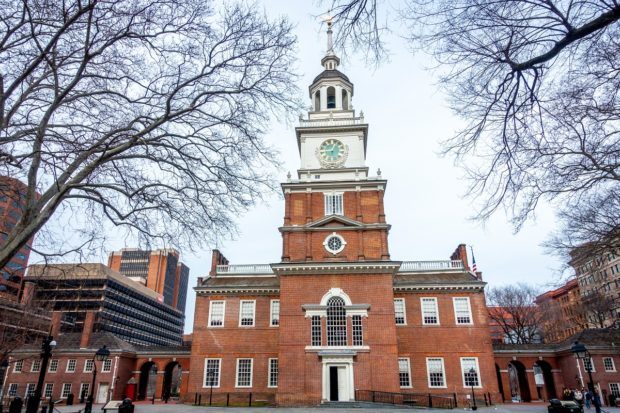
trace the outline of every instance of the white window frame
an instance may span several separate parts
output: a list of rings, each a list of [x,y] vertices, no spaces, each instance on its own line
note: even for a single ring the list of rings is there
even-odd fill
[[[411,367],[410,358],[408,357],[399,357],[398,360],[398,364],[399,382],[400,388],[412,388],[412,382]],[[402,373],[400,367],[400,362],[402,361],[406,361],[407,365],[407,370],[409,385],[405,386],[403,386],[400,382],[400,374]]]
[[[278,299],[274,299],[270,301],[270,327],[279,327],[280,313],[280,300]],[[277,324],[273,324],[274,318],[275,320],[274,313],[274,303],[277,303],[277,310],[278,308],[277,315],[277,319],[278,323]]]
[[[610,382],[612,383],[609,383],[610,394],[614,394],[614,392],[612,388],[612,385],[615,385],[617,391],[616,392],[616,397],[620,397],[620,383],[614,382]]]
[[[112,371],[112,359],[108,358],[109,359],[104,360],[102,364],[102,373],[108,373]]]
[[[41,359],[36,359],[32,361],[30,373],[31,372],[40,372],[41,366]]]
[[[454,312],[455,322],[458,325],[473,325],[473,319],[471,306],[471,302],[469,297],[453,297],[453,308]],[[459,322],[458,317],[459,319],[459,315],[457,312],[457,301],[458,301],[461,300],[466,301],[467,305],[469,322]]]
[[[71,392],[72,390],[72,383],[63,383],[63,384],[60,396],[61,399],[66,399]],[[66,391],[64,390],[69,389]]]
[[[23,360],[17,360],[14,365],[13,369],[13,373],[21,373],[23,369]]]
[[[256,323],[256,300],[240,300],[239,305],[239,327],[246,328],[255,327]],[[243,305],[249,303],[252,305],[252,324],[248,324],[242,325],[242,319],[243,321],[242,315]]]
[[[36,383],[26,383],[25,393],[24,394],[24,398],[27,398],[33,396],[36,391]]]
[[[84,396],[85,398],[89,396],[90,394],[90,384],[92,383],[80,383],[80,387],[78,395],[78,398],[81,399],[82,397],[83,391],[84,393]],[[85,387],[86,388],[86,392],[84,392]]]
[[[593,359],[592,357],[589,357],[589,360],[591,368],[590,372],[596,372],[596,370]],[[586,367],[585,362],[586,358],[582,359],[582,361],[583,367],[586,373],[588,370]]]
[[[92,359],[86,359],[84,365],[83,372],[86,373],[92,373],[94,370],[94,360]],[[87,367],[91,366],[90,367],[90,368]]]
[[[65,372],[68,373],[72,373],[76,372],[77,364],[77,360],[75,359],[69,359],[67,363],[66,369]],[[72,369],[71,367],[72,365]]]
[[[226,301],[224,300],[212,300],[214,301],[210,301],[209,310],[208,324],[208,328],[220,328],[224,327],[225,323],[226,305]],[[212,325],[212,312],[214,303],[218,304],[221,303],[222,305],[222,320],[221,325]]]
[[[422,324],[425,325],[440,325],[440,318],[437,297],[421,297],[420,300],[421,309],[422,317]],[[434,302],[435,310],[437,321],[436,323],[427,323],[425,320],[424,305],[424,301],[426,300],[430,300]]]
[[[467,371],[465,371],[464,365],[463,361],[467,359],[469,360],[473,359],[475,363],[474,367],[476,372],[478,381],[478,385],[472,387],[477,388],[482,388],[480,368],[479,367],[479,362],[478,357],[461,357],[460,362],[462,374],[463,387],[466,388],[470,388],[473,386],[467,385],[465,377],[465,373],[469,374],[469,367]]]
[[[10,383],[8,386],[8,393],[7,393],[9,397],[13,397],[17,396],[17,392],[19,388],[19,384],[17,383]]]
[[[268,376],[267,378],[268,388],[276,388],[278,387],[279,375],[279,363],[278,358],[269,358],[268,361]],[[272,367],[272,361],[275,360],[276,362],[276,371],[275,373],[276,383],[274,386],[272,383],[272,379],[271,381],[273,371]]]
[[[57,359],[54,359],[50,360],[50,363],[48,367],[48,373],[56,373],[58,370],[59,364],[59,360]],[[55,367],[54,368],[54,369],[51,368]]]
[[[604,357],[603,360],[603,364],[605,372],[616,372],[615,361],[614,363],[613,357]],[[607,366],[605,362],[607,360],[609,360],[611,363],[611,369],[607,369]]]
[[[335,215],[344,216],[344,192],[325,192],[324,195],[324,208],[325,216],[331,215]]]
[[[219,388],[221,384],[221,377],[222,359],[220,358],[205,358],[204,364],[203,375],[202,387],[205,388]],[[208,362],[209,360],[213,360],[218,362],[217,365],[217,372],[218,370],[217,379],[217,383],[215,383],[211,386],[206,385],[207,374],[208,366]]]
[[[43,396],[45,398],[50,398],[54,395],[53,394],[54,383],[46,383],[44,387]],[[49,393],[48,391],[49,388]]]
[[[237,358],[236,361],[236,371],[235,384],[235,388],[252,388],[253,382],[253,368],[254,364],[253,362],[253,358]],[[239,372],[240,364],[241,360],[249,360],[250,362],[250,370],[249,372],[250,376],[249,385],[239,385]]]
[[[426,360],[427,377],[428,385],[429,388],[447,388],[447,384],[445,367],[444,358],[442,357],[427,357]],[[440,386],[436,385],[431,385],[431,379],[430,375],[431,373],[429,367],[429,361],[432,360],[440,360],[441,364],[443,381],[443,385]]]
[[[406,306],[405,298],[394,298],[394,303],[395,319],[395,323],[397,326],[400,325],[407,325]],[[396,302],[398,302],[402,303],[403,321],[404,322],[400,323],[396,322],[397,306]]]

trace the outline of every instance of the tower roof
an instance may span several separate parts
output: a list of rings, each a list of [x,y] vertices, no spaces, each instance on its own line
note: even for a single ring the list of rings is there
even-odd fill
[[[346,75],[339,71],[334,69],[335,70],[325,70],[322,72],[317,76],[315,78],[312,83],[314,84],[315,83],[322,79],[335,78],[340,78],[350,83],[349,79]]]

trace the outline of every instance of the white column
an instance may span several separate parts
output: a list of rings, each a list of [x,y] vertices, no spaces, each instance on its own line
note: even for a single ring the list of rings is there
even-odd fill
[[[336,99],[336,105],[335,109],[340,110],[344,109],[343,108],[342,99],[342,88],[341,86],[337,86],[335,87]]]
[[[322,86],[320,89],[320,101],[321,111],[325,111],[327,108],[327,88],[326,86]]]

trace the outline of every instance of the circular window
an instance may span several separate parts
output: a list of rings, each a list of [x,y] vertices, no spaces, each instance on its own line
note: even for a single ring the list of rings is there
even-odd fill
[[[331,254],[336,254],[342,251],[346,245],[346,241],[339,235],[334,232],[326,238],[323,244],[328,252],[333,253]]]

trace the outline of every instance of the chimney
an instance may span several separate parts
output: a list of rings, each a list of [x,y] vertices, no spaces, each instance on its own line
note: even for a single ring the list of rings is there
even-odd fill
[[[96,312],[92,311],[87,311],[85,319],[83,325],[82,335],[80,341],[80,349],[84,349],[88,347],[90,341],[90,337],[93,330],[94,324],[95,322]]]
[[[52,337],[56,337],[59,335],[63,316],[63,313],[59,311],[53,311],[52,313],[50,330],[50,334]]]
[[[452,254],[450,258],[452,260],[460,260],[463,262],[464,268],[468,271],[470,271],[469,263],[468,262],[466,244],[459,244],[458,246]]]
[[[226,258],[218,249],[214,249],[212,253],[212,258],[211,269],[209,274],[211,277],[215,277],[216,273],[217,265],[228,265],[229,261]]]
[[[21,304],[26,305],[27,305],[31,304],[34,293],[36,288],[36,284],[34,282],[30,281],[24,281],[22,289]]]

